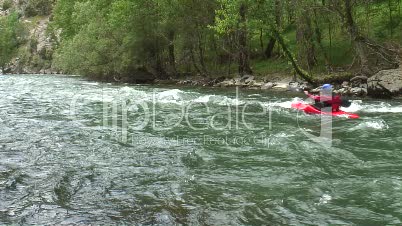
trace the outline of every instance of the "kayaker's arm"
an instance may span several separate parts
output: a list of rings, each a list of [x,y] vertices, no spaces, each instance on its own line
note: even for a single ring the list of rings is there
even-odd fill
[[[315,100],[316,101],[320,101],[320,96],[313,95],[311,94],[307,91],[303,92],[310,98]]]

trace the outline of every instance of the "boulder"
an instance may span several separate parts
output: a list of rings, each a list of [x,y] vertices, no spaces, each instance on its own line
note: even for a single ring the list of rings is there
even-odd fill
[[[302,85],[301,83],[297,82],[290,82],[288,88],[289,91],[297,92],[301,92],[303,90]]]
[[[219,77],[215,79],[211,82],[212,84],[210,85],[215,85],[221,83],[227,79],[223,76],[222,76],[220,77]]]
[[[349,87],[349,82],[345,81],[344,81],[341,86],[342,88],[346,88]]]
[[[250,76],[245,80],[244,81],[245,84],[249,84],[253,82],[255,82],[255,77],[254,76]]]
[[[366,85],[367,83],[368,77],[366,76],[357,76],[353,77],[350,81],[352,85],[350,86],[355,87],[362,87],[362,85]]]
[[[261,88],[265,83],[264,82],[256,81],[255,81],[252,86],[254,87]]]
[[[256,81],[254,80],[250,80],[252,81],[246,82],[247,86],[251,87],[255,86]]]
[[[348,88],[341,88],[341,89],[334,91],[336,93],[342,95],[346,95],[344,96],[350,95],[350,89]]]
[[[241,78],[238,78],[234,79],[234,85],[237,86],[245,86],[246,85],[243,79]]]
[[[402,68],[397,68],[399,69],[384,70],[379,72],[375,75],[369,78],[367,82],[368,86],[368,94],[373,97],[389,97],[398,95],[402,94]]]
[[[354,87],[356,88],[352,88],[350,91],[353,95],[361,97],[362,96],[366,96],[367,94],[367,89],[358,87]]]
[[[304,90],[311,90],[312,88],[312,86],[307,82],[303,82],[300,86],[301,89]]]
[[[263,84],[261,87],[262,90],[266,90],[270,89],[274,87],[274,84],[272,82],[268,82],[268,83]]]
[[[368,78],[367,76],[356,76],[354,77],[349,81],[354,82],[358,81],[363,82],[367,82]]]
[[[12,72],[12,69],[9,67],[5,68],[4,68],[3,72],[4,74],[8,74]]]
[[[240,80],[240,81],[244,82],[254,80],[254,76],[250,75],[245,75],[241,77]]]
[[[235,81],[232,79],[227,79],[223,81],[216,85],[217,86],[223,87],[227,87],[234,86],[235,85]]]
[[[282,90],[288,90],[289,88],[289,84],[287,83],[278,83],[272,88]]]

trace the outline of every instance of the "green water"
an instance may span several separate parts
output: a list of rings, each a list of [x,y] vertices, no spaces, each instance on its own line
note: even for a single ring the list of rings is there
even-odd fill
[[[290,108],[291,103],[298,100],[293,93],[283,93],[213,89],[117,85],[89,82],[79,78],[64,76],[0,76],[0,224],[71,225],[99,225],[122,224],[133,225],[330,225],[402,225],[402,155],[402,105],[400,101],[356,100],[349,110],[362,116],[358,121],[334,117],[332,124],[332,139],[323,144],[309,138],[306,133],[319,136],[321,117],[302,114]]]

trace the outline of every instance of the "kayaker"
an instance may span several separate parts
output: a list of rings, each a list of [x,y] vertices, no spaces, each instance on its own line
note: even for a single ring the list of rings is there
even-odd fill
[[[340,111],[340,108],[342,104],[342,100],[340,95],[334,94],[332,91],[332,85],[328,84],[324,84],[321,89],[321,95],[315,95],[311,94],[307,91],[305,91],[305,94],[311,98],[315,100],[315,104],[313,106],[317,108],[317,109],[321,109],[327,107],[332,107],[332,112],[336,112]]]

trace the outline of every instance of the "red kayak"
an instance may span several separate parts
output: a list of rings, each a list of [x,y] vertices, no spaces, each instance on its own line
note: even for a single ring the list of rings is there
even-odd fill
[[[310,105],[299,102],[295,103],[292,103],[291,107],[299,110],[303,110],[305,113],[310,114],[315,114],[330,115],[340,117],[346,117],[352,119],[356,119],[360,118],[360,116],[356,114],[348,113],[343,111],[331,112],[323,112],[316,108]]]

